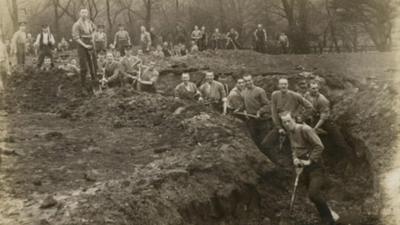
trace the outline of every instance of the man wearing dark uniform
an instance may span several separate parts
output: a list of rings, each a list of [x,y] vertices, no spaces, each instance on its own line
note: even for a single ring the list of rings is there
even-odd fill
[[[265,48],[267,41],[267,34],[265,30],[262,26],[261,24],[258,24],[257,28],[254,33],[255,49],[255,51],[262,53],[266,53],[266,48]]]
[[[72,28],[72,36],[77,44],[77,48],[79,60],[80,68],[82,91],[86,88],[89,93],[93,93],[93,85],[96,81],[96,74],[97,62],[96,55],[94,50],[93,33],[95,30],[95,26],[92,21],[90,21],[87,8],[80,11],[80,19],[75,23]],[[86,76],[89,68],[92,83],[86,86]]]
[[[125,51],[131,44],[131,40],[129,34],[121,24],[120,23],[118,32],[115,35],[114,40],[114,44],[115,48],[119,50],[120,54],[120,56],[124,56],[125,55]]]

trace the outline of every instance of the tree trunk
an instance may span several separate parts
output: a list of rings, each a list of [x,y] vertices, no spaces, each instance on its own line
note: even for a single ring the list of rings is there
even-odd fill
[[[18,29],[19,25],[18,10],[18,7],[17,0],[11,0],[11,10],[9,7],[9,11],[12,21],[13,25],[13,29],[15,33]],[[8,0],[7,3],[9,4]]]
[[[53,0],[54,16],[54,34],[58,35],[60,34],[59,23],[60,15],[59,17],[58,5],[58,1],[60,0]]]
[[[223,33],[224,32],[226,28],[225,19],[224,9],[224,5],[223,0],[218,0],[219,6],[219,10],[220,18],[219,16],[220,29]]]
[[[149,29],[150,31],[151,26],[152,12],[152,0],[145,0],[146,13],[145,20],[145,25],[148,31]]]
[[[108,33],[107,35],[110,39],[112,36],[113,25],[111,17],[110,0],[106,0],[106,12],[107,16],[108,28]]]

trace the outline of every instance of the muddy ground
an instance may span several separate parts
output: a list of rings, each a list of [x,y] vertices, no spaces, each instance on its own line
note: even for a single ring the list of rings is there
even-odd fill
[[[204,69],[210,69],[217,72],[220,80],[232,86],[235,78],[247,73],[254,75],[257,84],[265,88],[270,96],[279,77],[288,77],[292,84],[302,78],[311,79],[319,76],[325,85],[323,91],[333,102],[334,118],[341,127],[356,156],[350,169],[344,169],[345,156],[329,142],[329,137],[324,138],[327,148],[325,156],[329,181],[326,190],[331,205],[342,217],[341,224],[386,224],[383,219],[391,215],[381,213],[385,199],[380,184],[380,176],[390,169],[388,162],[395,153],[395,136],[398,132],[397,115],[392,106],[397,104],[396,64],[391,54],[345,54],[314,56],[267,56],[245,51],[237,52],[203,53],[197,56],[159,61],[161,76],[158,94],[139,93],[129,88],[112,89],[91,98],[78,96],[78,77],[69,77],[61,71],[38,72],[29,67],[12,75],[7,82],[0,115],[2,159],[0,174],[0,224],[44,224],[77,225],[90,224],[187,225],[278,225],[282,217],[287,217],[293,178],[291,174],[275,167],[256,147],[248,136],[242,121],[231,116],[223,116],[202,105],[191,103],[175,102],[171,95],[182,71],[191,72],[193,81],[201,83]],[[298,225],[318,225],[316,211],[308,200],[302,185],[291,222]],[[180,115],[173,115],[174,110],[183,105],[189,106]]]

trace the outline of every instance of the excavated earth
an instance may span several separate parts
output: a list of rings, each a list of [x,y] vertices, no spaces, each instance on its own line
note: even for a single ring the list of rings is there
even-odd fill
[[[322,137],[327,149],[324,155],[327,167],[326,193],[331,205],[341,216],[340,224],[365,225],[388,224],[391,214],[384,202],[390,197],[382,188],[382,176],[393,169],[391,162],[396,152],[396,141],[399,128],[395,106],[398,102],[396,64],[392,53],[344,54],[313,56],[269,56],[246,51],[206,52],[199,55],[165,60],[150,58],[145,60],[157,61],[160,71],[159,94],[140,93],[128,87],[108,90],[90,98],[78,96],[78,76],[71,77],[60,71],[38,72],[29,67],[13,74],[5,81],[6,90],[2,97],[0,144],[2,155],[0,175],[0,225],[38,224],[83,225],[118,224],[159,225],[274,225],[286,223],[300,225],[318,225],[316,211],[307,198],[305,188],[300,186],[293,215],[288,218],[288,209],[293,181],[292,173],[278,168],[263,155],[251,141],[241,120],[231,116],[223,116],[202,105],[191,102],[175,102],[172,96],[173,89],[179,82],[181,72],[191,72],[193,82],[200,84],[204,77],[203,71],[209,69],[215,71],[221,81],[232,87],[236,78],[244,74],[252,74],[257,85],[264,87],[269,96],[276,87],[277,78],[287,77],[293,85],[300,79],[320,79],[323,84],[323,91],[333,103],[333,116],[353,149],[352,167],[344,167],[347,156],[333,146],[329,137]],[[180,107],[185,107],[180,113],[173,113]]]

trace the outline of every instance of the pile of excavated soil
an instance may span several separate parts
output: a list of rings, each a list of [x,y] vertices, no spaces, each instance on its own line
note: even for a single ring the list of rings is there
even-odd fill
[[[60,71],[43,73],[27,72],[14,74],[7,83],[6,103],[7,117],[7,132],[2,139],[8,154],[5,158],[0,194],[6,199],[0,206],[12,205],[8,211],[0,211],[1,218],[7,218],[11,224],[32,224],[32,220],[53,224],[161,224],[232,225],[255,224],[259,225],[278,224],[280,217],[287,215],[293,176],[277,169],[256,147],[249,138],[241,121],[229,116],[223,116],[202,105],[191,103],[181,114],[173,115],[174,111],[185,103],[174,101],[171,95],[174,86],[178,83],[181,72],[192,72],[193,81],[201,83],[204,69],[216,71],[231,87],[236,78],[245,73],[253,73],[257,85],[264,87],[269,95],[274,90],[278,77],[288,77],[293,83],[304,77],[308,79],[318,76],[324,79],[324,91],[334,104],[334,114],[359,156],[359,162],[351,173],[344,175],[333,167],[329,167],[327,177],[331,185],[327,189],[330,205],[345,218],[348,213],[351,224],[377,224],[379,209],[375,203],[377,190],[373,188],[374,176],[380,167],[373,164],[370,156],[385,156],[378,143],[385,142],[385,150],[391,143],[389,125],[380,123],[377,115],[384,112],[384,119],[392,120],[394,115],[387,100],[395,95],[390,85],[377,87],[363,86],[362,71],[353,77],[345,72],[357,71],[355,67],[336,70],[326,65],[340,65],[340,56],[333,55],[331,60],[328,56],[264,56],[247,51],[231,52],[203,53],[199,55],[159,62],[161,73],[160,82],[161,94],[140,93],[128,88],[109,90],[97,96],[83,98],[78,96],[78,77],[69,77]],[[295,224],[304,225],[317,224],[316,211],[306,197],[305,187],[300,187],[294,215]],[[354,55],[355,63],[364,60]],[[376,68],[359,68],[371,70],[374,75]],[[15,199],[22,200],[14,204]],[[376,128],[372,133],[370,127]]]

